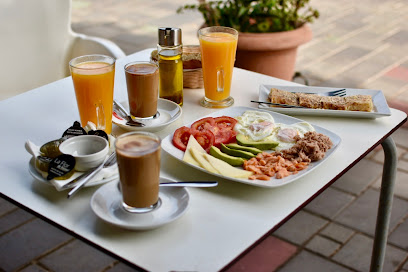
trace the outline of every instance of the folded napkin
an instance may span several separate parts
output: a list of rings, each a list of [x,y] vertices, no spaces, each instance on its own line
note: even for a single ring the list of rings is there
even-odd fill
[[[42,181],[48,182],[55,187],[57,191],[61,191],[67,189],[67,188],[62,187],[71,181],[85,173],[77,171],[69,178],[65,180],[59,180],[53,179],[49,181],[46,179],[49,173],[39,170],[36,166],[36,162],[35,164],[36,157],[40,155],[40,147],[36,145],[29,140],[25,144],[26,150],[33,156],[34,166],[35,170],[45,179]],[[107,168],[103,168],[99,173],[88,182],[88,186],[98,182],[111,177],[118,174],[117,164]],[[109,136],[110,151],[109,154],[113,151],[113,147],[114,137],[110,135]]]

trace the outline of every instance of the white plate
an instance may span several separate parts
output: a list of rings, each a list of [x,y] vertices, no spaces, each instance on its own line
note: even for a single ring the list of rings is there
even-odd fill
[[[34,162],[34,158],[30,158],[32,159],[29,162],[29,172],[35,179],[48,185],[53,186],[50,181],[43,177],[35,168]],[[118,173],[110,177],[102,179],[91,181],[84,185],[85,187],[89,187],[98,185],[112,181],[118,178]],[[77,184],[72,184],[72,185],[64,189],[68,189],[73,187]]]
[[[346,88],[346,96],[361,94],[362,95],[371,95],[374,106],[373,112],[353,111],[318,109],[289,108],[275,107],[269,107],[268,105],[260,104],[259,108],[292,115],[317,115],[339,117],[362,118],[368,118],[372,119],[391,115],[391,113],[386,100],[381,90],[357,89]],[[332,91],[341,89],[342,88],[323,87],[301,86],[287,86],[265,85],[260,85],[259,94],[259,101],[268,102],[268,96],[271,88],[275,88],[287,91],[295,92],[314,93]]]
[[[159,207],[150,212],[137,214],[128,212],[121,205],[122,197],[117,187],[117,182],[113,182],[105,185],[98,189],[93,195],[91,199],[91,206],[93,210],[98,217],[106,222],[123,228],[135,230],[144,230],[156,228],[180,218],[186,211],[189,203],[189,195],[187,191],[184,187],[160,187],[159,196],[161,203]],[[160,182],[172,182],[169,180],[164,178],[160,178]]]
[[[341,141],[340,137],[336,134],[326,129],[312,124],[316,131],[316,132],[321,133],[329,137],[333,143],[333,147],[326,152],[324,159],[310,164],[307,169],[301,171],[294,175],[291,175],[282,179],[271,178],[269,181],[257,180],[252,180],[241,178],[234,178],[228,177],[218,174],[212,173],[200,167],[182,161],[184,154],[184,152],[175,147],[172,143],[173,132],[162,140],[162,147],[167,153],[186,164],[207,173],[220,177],[234,181],[248,184],[256,186],[272,188],[288,184],[309,173],[330,157],[338,147]],[[226,116],[235,117],[240,116],[247,110],[258,110],[249,107],[230,107],[232,108],[223,109],[203,117],[211,117]],[[257,111],[265,111],[270,113],[273,117],[276,123],[292,124],[304,121],[302,120],[285,115],[264,110],[259,110]],[[189,127],[191,124],[187,124]]]
[[[182,112],[181,107],[177,104],[169,100],[165,99],[160,99],[159,97],[158,102],[158,111],[160,114],[159,118],[153,119],[140,121],[146,125],[142,127],[138,127],[130,126],[126,125],[126,120],[119,116],[114,113],[112,116],[112,122],[122,128],[129,131],[144,131],[155,132],[163,129],[167,126],[175,121],[181,116]],[[120,103],[127,109],[129,109],[128,101],[124,101]]]

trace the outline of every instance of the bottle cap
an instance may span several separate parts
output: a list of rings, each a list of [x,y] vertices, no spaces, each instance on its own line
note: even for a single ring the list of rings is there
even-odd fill
[[[158,44],[161,46],[178,46],[182,44],[182,33],[180,28],[162,27],[160,27],[158,31]]]

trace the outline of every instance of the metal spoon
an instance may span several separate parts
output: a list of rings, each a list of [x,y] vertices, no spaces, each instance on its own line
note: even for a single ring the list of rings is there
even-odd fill
[[[114,103],[118,108],[124,116],[128,121],[127,121],[126,125],[138,127],[142,127],[146,125],[145,124],[135,121],[131,118],[130,114],[119,102],[114,99],[113,101]]]
[[[218,185],[218,182],[216,181],[182,181],[180,182],[168,182],[160,183],[159,186],[162,187],[214,187]],[[120,192],[121,191],[120,184],[118,181],[117,186]]]

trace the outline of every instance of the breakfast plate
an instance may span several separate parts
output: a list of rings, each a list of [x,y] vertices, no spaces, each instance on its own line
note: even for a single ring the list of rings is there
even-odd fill
[[[50,181],[43,177],[36,169],[34,163],[34,158],[30,158],[28,170],[32,177],[41,182],[51,186],[54,186],[54,184]],[[118,173],[116,170],[116,173],[109,177],[103,178],[97,178],[91,181],[84,185],[85,187],[89,187],[98,185],[112,181],[118,178]],[[65,187],[63,187],[63,185],[59,186],[56,184],[60,181],[55,181],[55,186],[58,189],[68,189],[73,187],[77,184],[73,183],[71,186]],[[62,185],[63,184],[67,183],[67,181],[61,181]],[[78,172],[73,175],[79,176],[79,172]],[[75,177],[76,176],[73,176],[71,179]]]
[[[117,185],[117,182],[112,182],[100,187],[93,195],[91,199],[91,208],[99,218],[108,223],[124,228],[134,230],[144,230],[156,228],[162,226],[175,220],[182,216],[187,210],[189,202],[189,195],[187,190],[183,187],[160,187],[159,195],[160,203],[157,208],[152,211],[144,213],[132,213],[125,210],[122,206],[122,197]],[[161,177],[159,182],[171,182],[170,180]]]
[[[263,104],[259,104],[259,108],[281,113],[293,115],[317,115],[337,117],[362,118],[368,118],[372,119],[391,115],[391,112],[383,93],[379,90],[345,88],[346,96],[353,95],[371,95],[374,107],[373,112],[336,110],[322,109],[300,108],[290,108],[276,107]],[[268,96],[271,88],[275,88],[286,91],[316,94],[323,92],[334,91],[342,88],[323,87],[303,86],[288,86],[266,85],[260,85],[259,92],[259,101],[266,102],[270,102]]]
[[[336,150],[340,144],[341,138],[336,134],[324,128],[311,124],[314,128],[316,132],[321,133],[329,137],[333,144],[332,148],[327,151],[323,159],[312,163],[305,170],[299,171],[296,175],[291,175],[281,179],[272,178],[268,181],[260,180],[251,180],[244,178],[235,178],[224,176],[220,174],[210,172],[200,167],[187,163],[183,161],[184,152],[174,146],[172,142],[173,133],[170,134],[162,140],[162,147],[168,154],[190,166],[206,173],[222,178],[234,181],[248,184],[256,186],[270,188],[282,186],[290,183],[309,173],[326,161]],[[235,117],[243,115],[247,111],[253,111],[268,112],[274,119],[276,123],[281,123],[289,125],[305,121],[282,114],[265,110],[246,107],[231,107],[229,108],[220,110],[203,117],[211,117],[226,116]],[[186,124],[186,126],[190,126],[192,124]],[[243,169],[240,166],[239,169]]]
[[[126,130],[131,131],[145,131],[154,132],[159,131],[163,129],[167,126],[175,121],[181,116],[182,112],[181,107],[177,104],[169,100],[158,98],[158,109],[159,115],[157,118],[142,120],[140,122],[146,125],[142,127],[138,127],[126,125],[127,120],[122,117],[118,115],[114,112],[112,116],[112,122],[118,126]],[[129,107],[128,101],[122,101],[121,103],[128,111]]]

